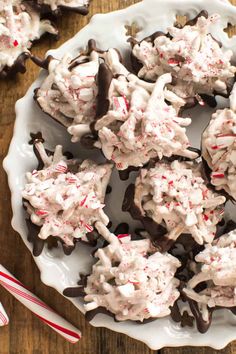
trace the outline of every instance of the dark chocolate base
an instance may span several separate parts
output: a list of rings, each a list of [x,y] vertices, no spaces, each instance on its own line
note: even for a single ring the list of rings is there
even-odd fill
[[[62,16],[61,15],[65,12],[74,12],[80,14],[84,16],[88,14],[89,12],[89,6],[83,6],[73,7],[62,5],[57,7],[57,9],[53,11],[52,10],[50,6],[51,5],[44,4],[40,4],[38,3],[33,6],[39,11],[42,16],[47,16],[51,14],[56,17]],[[34,3],[34,1],[32,1],[30,2]]]

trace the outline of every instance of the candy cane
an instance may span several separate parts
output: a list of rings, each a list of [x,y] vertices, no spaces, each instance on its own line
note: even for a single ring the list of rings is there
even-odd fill
[[[76,343],[81,337],[81,332],[71,324],[57,314],[49,307],[36,296],[26,289],[24,285],[14,277],[0,264],[0,284],[16,298],[39,318],[45,323],[66,339],[72,343]]]
[[[5,310],[2,304],[0,302],[0,325],[1,327],[7,325],[9,323],[9,319]]]

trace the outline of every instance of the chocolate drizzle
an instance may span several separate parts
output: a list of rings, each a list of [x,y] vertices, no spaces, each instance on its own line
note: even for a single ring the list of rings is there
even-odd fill
[[[134,45],[139,44],[141,44],[142,41],[145,41],[150,42],[154,44],[155,39],[161,36],[165,36],[167,35],[163,32],[161,31],[157,31],[151,35],[146,37],[141,41],[139,43],[135,38],[131,37],[127,41],[131,44],[131,48],[133,49]],[[141,61],[134,55],[132,50],[131,51],[130,56],[133,72],[137,75],[138,73],[141,69],[143,65]]]
[[[178,301],[176,301],[174,305],[171,309],[171,317],[174,322],[180,323],[181,327],[193,327],[194,323],[194,317],[189,315],[187,311],[184,311],[182,315],[181,313],[178,305]]]
[[[50,5],[46,4],[40,4],[40,1],[38,1],[35,5],[34,2],[35,1],[29,1],[34,5],[35,9],[36,9],[40,12],[41,16],[46,17],[50,16],[51,14],[56,17],[57,17],[61,16],[63,12],[74,12],[80,14],[84,16],[88,14],[89,10],[89,6],[73,6],[59,5],[56,10],[52,10]]]
[[[108,111],[110,105],[109,96],[109,90],[111,82],[113,78],[113,76],[112,72],[109,68],[105,63],[101,63],[99,67],[97,78],[98,91],[97,102],[96,119],[98,119],[104,116]]]
[[[134,220],[139,220],[143,225],[145,230],[147,231],[154,246],[158,248],[163,252],[168,250],[173,246],[173,241],[164,236],[167,234],[167,229],[162,225],[158,224],[150,218],[146,216],[142,215],[140,210],[135,204],[134,200],[135,190],[135,184],[130,184],[126,190],[122,206],[122,211],[129,212],[131,216]]]
[[[11,67],[7,66],[4,67],[0,72],[0,79],[5,79],[6,77],[11,78],[12,78],[18,73],[25,73],[26,71],[26,60],[30,57],[30,53],[28,52],[22,52],[17,58],[14,63]]]
[[[139,167],[129,166],[127,169],[123,170],[119,170],[118,173],[119,171],[119,176],[122,181],[124,181],[128,179],[131,172],[138,171],[139,171],[140,168]]]
[[[39,58],[39,57],[32,55],[31,54],[30,58],[36,65],[46,70],[48,70],[49,65],[52,59],[54,59],[53,56],[50,55],[48,56],[44,59]]]
[[[196,17],[186,22],[185,26],[195,26],[197,22],[200,17],[205,17],[207,19],[209,16],[207,11],[203,10],[196,16]]]
[[[204,321],[202,315],[202,314],[197,303],[194,301],[190,299],[188,299],[188,302],[191,310],[195,318],[197,327],[200,333],[206,333],[209,328],[211,324],[212,318],[213,309],[208,308],[209,320],[210,321]]]

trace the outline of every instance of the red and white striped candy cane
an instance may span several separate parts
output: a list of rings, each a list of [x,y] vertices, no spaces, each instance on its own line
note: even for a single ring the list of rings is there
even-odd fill
[[[76,343],[81,337],[81,332],[71,324],[64,319],[56,313],[36,296],[26,289],[26,287],[19,281],[0,264],[0,284],[16,298],[39,318],[45,323],[66,339],[72,343]]]
[[[2,304],[0,302],[0,326],[3,327],[1,326],[5,326],[9,323],[9,319],[5,310]]]

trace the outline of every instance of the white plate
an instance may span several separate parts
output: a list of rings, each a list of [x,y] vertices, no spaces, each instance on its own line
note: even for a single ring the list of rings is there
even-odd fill
[[[236,9],[225,0],[145,0],[124,10],[106,14],[95,15],[89,24],[76,35],[56,50],[48,52],[59,59],[65,52],[71,52],[76,55],[80,47],[84,47],[90,38],[96,39],[100,48],[117,47],[125,57],[130,49],[127,41],[125,25],[130,25],[135,21],[142,30],[138,34],[138,40],[158,30],[165,31],[167,26],[172,25],[175,20],[177,14],[188,15],[191,19],[204,9],[211,13],[219,13],[222,17],[220,25],[215,26],[213,30],[214,37],[222,41],[225,48],[230,48],[234,50],[234,56],[236,60],[236,37],[229,39],[227,35],[223,30],[229,23],[236,24]],[[50,148],[61,142],[66,150],[70,150],[79,156],[91,156],[91,152],[84,152],[78,144],[71,144],[70,137],[62,127],[40,111],[32,99],[34,88],[38,87],[47,73],[42,70],[38,78],[29,89],[25,96],[16,103],[16,120],[14,132],[8,155],[4,162],[4,167],[7,173],[12,196],[12,205],[13,213],[12,226],[21,236],[27,247],[32,250],[31,244],[27,240],[27,231],[24,219],[25,215],[22,206],[21,193],[24,183],[25,172],[33,169],[36,165],[36,160],[32,151],[32,146],[28,145],[30,132],[41,131]],[[107,315],[97,315],[91,323],[97,327],[106,327],[115,331],[124,333],[147,344],[151,348],[156,350],[166,346],[181,346],[185,345],[210,346],[217,349],[221,349],[231,341],[236,339],[236,318],[227,311],[218,311],[209,330],[206,334],[201,334],[194,328],[182,328],[168,318],[161,319],[144,325],[129,322],[117,323]],[[65,256],[60,249],[50,252],[45,249],[35,261],[41,272],[41,278],[44,283],[56,289],[61,293],[67,286],[76,286],[80,272],[87,272],[91,265],[90,248],[79,244],[71,256]],[[127,184],[119,181],[118,176],[114,172],[111,183],[116,186],[119,193],[108,196],[108,205],[107,210],[114,224],[130,220],[127,213],[119,214],[121,203],[121,198]],[[190,112],[193,122],[188,133],[192,146],[199,146],[201,132],[209,120],[212,110],[208,108],[203,109],[198,107]],[[79,310],[83,312],[83,303],[77,299],[71,300]],[[219,106],[227,104],[227,100],[221,100]],[[236,213],[229,206],[231,217]],[[117,196],[121,197],[117,200]]]

